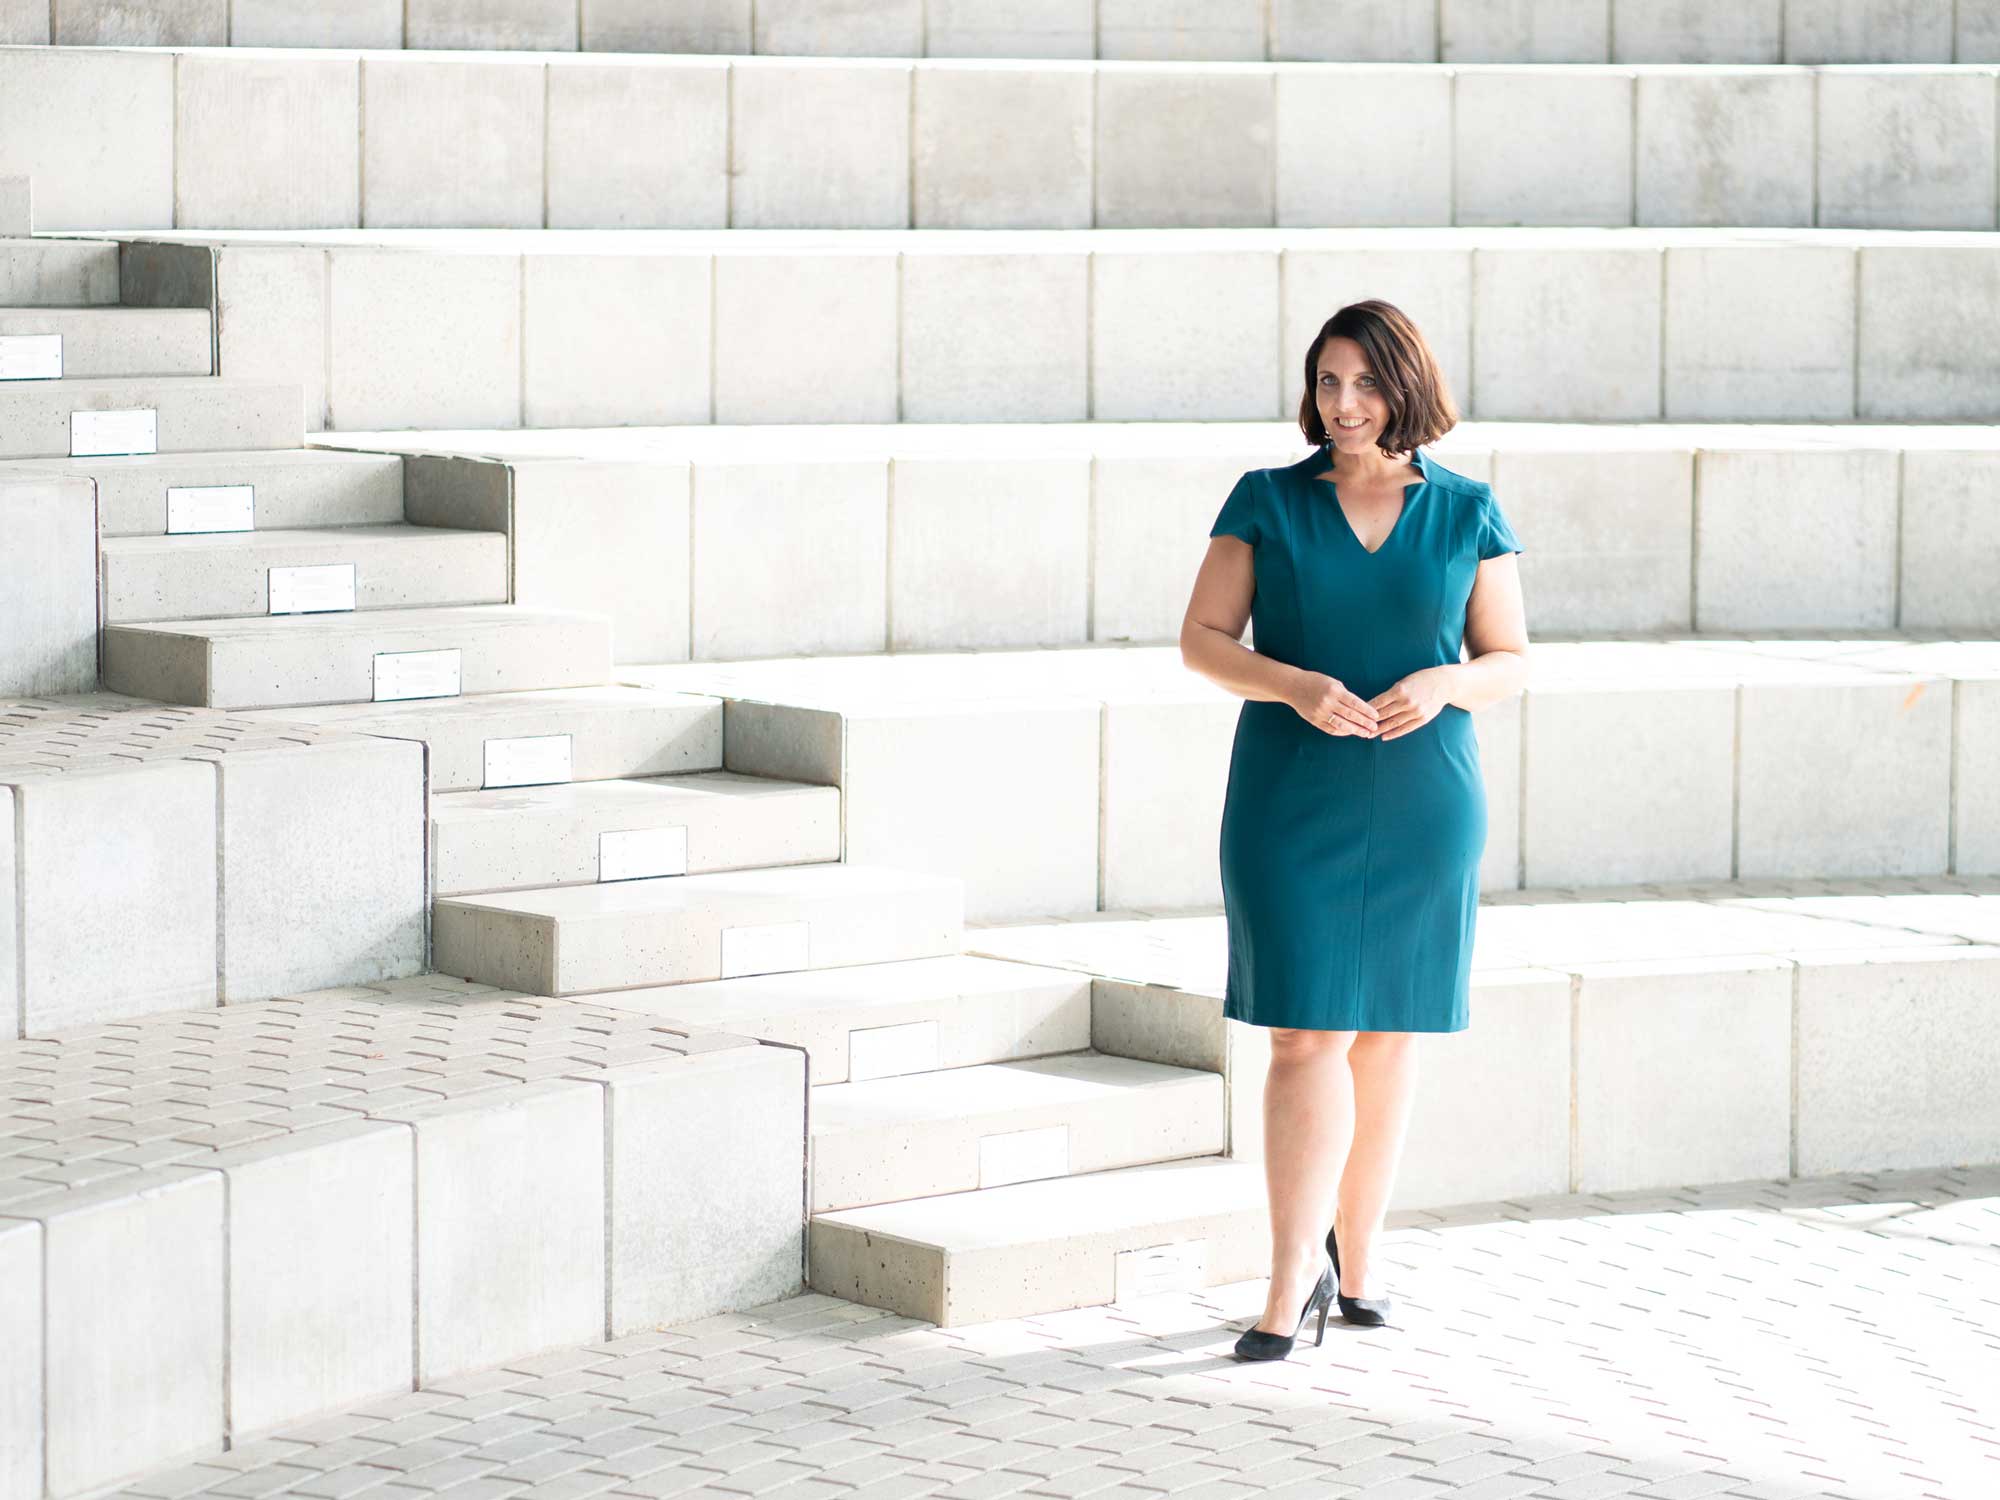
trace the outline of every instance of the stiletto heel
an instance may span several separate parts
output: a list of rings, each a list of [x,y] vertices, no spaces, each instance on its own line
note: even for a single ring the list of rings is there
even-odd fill
[[[1316,1346],[1323,1341],[1329,1307],[1337,1293],[1337,1282],[1331,1263],[1323,1271],[1301,1312],[1293,1334],[1285,1335],[1267,1332],[1253,1326],[1241,1333],[1233,1351],[1239,1360],[1252,1361],[1283,1359],[1290,1353],[1307,1318],[1317,1309],[1319,1318]]]
[[[1371,1299],[1351,1298],[1338,1291],[1339,1264],[1335,1229],[1331,1227],[1326,1241],[1333,1274],[1335,1278],[1335,1300],[1344,1319],[1358,1326],[1384,1326],[1391,1309],[1391,1298]]]

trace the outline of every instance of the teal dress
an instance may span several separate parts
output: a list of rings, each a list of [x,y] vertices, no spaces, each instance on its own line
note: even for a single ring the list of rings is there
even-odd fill
[[[1488,814],[1471,714],[1448,703],[1429,723],[1391,740],[1333,734],[1308,723],[1285,703],[1244,700],[1236,724],[1221,827],[1220,868],[1228,941],[1225,1016],[1260,1026],[1447,1033],[1469,1026],[1469,976]],[[1210,533],[1238,536],[1254,548],[1253,646],[1260,654],[1333,677],[1362,699],[1372,699],[1415,670],[1460,661],[1466,608],[1480,560],[1522,548],[1487,485],[1446,469],[1420,447],[1402,511],[1390,535],[1373,554],[1360,544],[1323,475],[1331,466],[1331,448],[1324,445],[1295,465],[1247,471],[1233,487]]]

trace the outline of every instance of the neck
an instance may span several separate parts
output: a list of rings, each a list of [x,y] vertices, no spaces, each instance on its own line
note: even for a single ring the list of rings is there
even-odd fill
[[[1345,452],[1336,445],[1329,443],[1331,450],[1330,472],[1336,480],[1354,483],[1386,482],[1405,471],[1415,460],[1414,451],[1391,455],[1372,445],[1360,452]]]

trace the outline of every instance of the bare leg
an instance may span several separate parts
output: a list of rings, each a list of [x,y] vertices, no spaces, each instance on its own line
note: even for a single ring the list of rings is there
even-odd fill
[[[1273,1027],[1264,1099],[1265,1162],[1273,1244],[1273,1267],[1266,1309],[1255,1326],[1266,1331],[1290,1335],[1297,1326],[1299,1313],[1325,1264],[1324,1235],[1354,1127],[1354,1098],[1346,1052],[1356,1033]]]
[[[1375,1298],[1385,1294],[1370,1264],[1375,1237],[1386,1214],[1412,1111],[1417,1075],[1416,1035],[1405,1032],[1358,1032],[1346,1058],[1351,1068],[1355,1123],[1353,1141],[1338,1187],[1337,1227],[1341,1263],[1340,1292],[1349,1297]]]

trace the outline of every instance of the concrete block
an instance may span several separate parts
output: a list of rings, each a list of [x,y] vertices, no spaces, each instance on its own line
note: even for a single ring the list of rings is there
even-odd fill
[[[26,176],[9,176],[0,179],[0,236],[25,238],[33,234],[32,179]],[[4,25],[4,11],[0,11],[0,25]]]
[[[741,1034],[806,1050],[814,1086],[1082,1050],[1091,1045],[1091,978],[1077,972],[955,954],[885,964],[772,974],[619,992],[618,1007],[657,1015],[676,1028]]]
[[[543,224],[546,64],[530,55],[475,61],[406,57],[369,57],[362,62],[361,83],[364,119],[362,223],[370,227],[539,227]]]
[[[1699,458],[1695,580],[1697,629],[1711,631],[1799,628],[1866,629],[1893,627],[1896,621],[1896,545],[1899,455],[1892,450],[1852,448],[1832,451],[1704,451]]]
[[[327,424],[330,264],[328,252],[318,248],[230,244],[215,251],[216,333],[219,371],[237,377],[288,381],[299,387],[305,431],[320,431]],[[414,260],[406,263],[412,272],[419,271]]]
[[[614,1337],[758,1305],[802,1290],[803,1272],[806,1083],[804,1055],[786,1047],[746,1046],[703,1052],[651,1070],[620,1070],[608,1078],[606,1104],[611,1145],[609,1222],[610,1334]]]
[[[173,55],[161,52],[113,52],[18,49],[0,52],[0,176],[32,175],[37,184],[35,205],[38,229],[159,228],[173,224]]]
[[[1692,606],[1694,451],[1645,445],[1623,450],[1594,441],[1587,451],[1508,451],[1493,458],[1491,479],[1517,529],[1536,538],[1533,559],[1522,557],[1522,573],[1533,602],[1533,628],[1538,632],[1577,636],[1608,632],[1683,632],[1691,628]]]
[[[224,453],[95,458],[51,461],[47,467],[87,478],[96,486],[102,537],[165,536],[168,488],[251,485],[257,526],[274,530],[395,524],[403,515],[402,460],[394,454],[341,453],[329,450],[298,449]]]
[[[609,676],[609,624],[605,617],[503,605],[490,605],[109,626],[103,634],[103,680],[111,690],[208,707],[257,708],[372,700],[374,658],[377,653],[455,648],[462,652],[462,694],[595,685]]]
[[[1438,61],[1449,63],[1563,63],[1608,61],[1611,6],[1600,0],[1445,0],[1439,9],[1440,28]]]
[[[1864,420],[1993,421],[2000,417],[2000,348],[1986,318],[1966,315],[1966,309],[2000,306],[2000,258],[1989,249],[1946,245],[1899,248],[1870,246],[1858,248],[1860,313],[1856,416]]]
[[[317,59],[226,51],[179,56],[175,78],[176,224],[211,229],[335,228],[359,225],[360,63],[352,57]]]
[[[415,50],[575,51],[578,46],[578,8],[573,0],[406,0],[405,46]]]
[[[512,503],[514,466],[487,457],[413,453],[404,456],[404,516],[413,525],[510,533],[513,528]]]
[[[766,55],[808,56],[915,57],[923,54],[923,0],[762,0],[751,8],[754,19],[754,52]]]
[[[1578,966],[1575,1049],[1575,1155],[1572,1190],[1588,1193],[1634,1191],[1685,1184],[1787,1176],[1790,1170],[1790,1108],[1792,963],[1784,959],[1747,956],[1715,959],[1641,960]]]
[[[8,307],[110,305],[119,303],[121,246],[102,242],[46,239],[13,241],[0,248],[0,297]]]
[[[1275,70],[1260,65],[1216,65],[1199,69],[1124,67],[1097,69],[1095,221],[1099,228],[1251,227],[1274,224]]]
[[[1963,7],[1956,13],[1956,36],[1955,59],[1961,62],[2000,62],[2000,15],[1979,7]]]
[[[1954,628],[1975,631],[1991,628],[1994,612],[1991,580],[2000,574],[2000,512],[1991,501],[2000,491],[2000,453],[1967,449],[1932,451],[1913,449],[1903,452],[1898,624],[1907,629]]]
[[[224,1149],[210,1163],[228,1179],[228,1377],[231,1432],[236,1441],[304,1416],[411,1389],[414,1379],[414,1161],[410,1126],[356,1119],[307,1128],[278,1138]]]
[[[1082,422],[1089,416],[1088,347],[1077,331],[1088,326],[1090,258],[1086,253],[988,254],[971,252],[906,256],[901,277],[901,421]]]
[[[20,475],[0,477],[0,526],[8,541],[0,553],[0,695],[37,696],[91,691],[97,683],[97,592],[93,557],[97,548],[97,505],[91,482],[81,477]]]
[[[158,1011],[200,1009],[217,1004],[217,779],[215,769],[201,761],[158,761],[95,774],[83,771],[24,779],[0,770],[14,786],[23,1035],[36,1036]]]
[[[905,228],[910,225],[911,65],[901,62],[789,56],[781,60],[741,59],[731,64],[730,223],[735,228]],[[757,17],[762,52],[768,23],[761,9]],[[880,5],[841,7],[856,13],[881,9]],[[789,53],[814,50],[789,46],[777,50]],[[896,55],[870,48],[874,59]]]
[[[719,54],[748,54],[752,52],[751,0],[686,0],[664,9],[652,0],[581,0],[581,45],[584,51]]]
[[[432,892],[441,895],[593,883],[602,879],[600,839],[607,834],[658,829],[682,829],[686,842],[686,870],[665,873],[702,873],[839,860],[840,854],[839,790],[706,770],[674,777],[590,782],[471,791],[438,796],[431,803]]]
[[[17,840],[11,836],[0,837],[0,1041],[16,1039],[23,1034],[20,984],[21,935],[18,929],[19,897],[19,878]],[[11,829],[15,826],[15,793],[12,785],[0,785],[0,828]]]
[[[1103,252],[1092,255],[1091,343],[1094,420],[1274,420],[1279,416],[1277,331],[1279,302],[1277,257],[1260,251]],[[1171,319],[1159,316],[1163,306],[1176,309]]]
[[[524,306],[523,424],[534,428],[708,422],[711,400],[710,316],[711,258],[707,255],[587,255],[523,256]]]
[[[45,1346],[46,1485],[50,1495],[73,1495],[219,1449],[223,1438],[224,1324],[224,1182],[217,1172],[161,1166],[105,1183],[10,1203],[9,1214],[41,1222],[45,1252],[45,1328],[56,1331]]]
[[[720,228],[728,226],[728,63],[695,59],[650,57],[639,59],[552,64],[548,74],[548,223],[551,228]],[[650,143],[643,154],[627,149],[635,140]],[[644,263],[662,271],[668,266],[657,258]]]
[[[310,7],[300,7],[292,0],[231,0],[230,42],[237,47],[287,47],[400,48],[403,44],[403,0],[322,0]]]
[[[892,251],[853,253],[827,251],[802,255],[746,252],[717,257],[714,268],[714,421],[722,423],[885,422],[898,421],[898,255]],[[795,335],[798,328],[813,327],[815,337],[802,343]],[[773,363],[769,350],[784,347],[787,357]]]
[[[399,1120],[415,1127],[417,1380],[420,1385],[552,1346],[577,1344],[603,1337],[606,1329],[606,1197],[604,1091],[600,1084],[568,1079],[531,1083],[463,1098],[379,1111],[376,1118]]]
[[[1736,691],[1724,682],[1650,686],[1637,679],[1624,691],[1582,686],[1537,688],[1523,699],[1528,744],[1523,884],[1529,888],[1731,879]],[[1616,758],[1588,752],[1591,745],[1624,747]]]
[[[1817,0],[1807,4],[1794,4],[1788,16],[1785,37],[1787,62],[1810,64],[1843,63],[1890,64],[1953,61],[1953,5],[1930,0]]]
[[[1669,419],[1726,421],[1846,419],[1854,413],[1855,261],[1851,248],[1766,245],[1752,249],[1669,247],[1666,255],[1665,402]]]
[[[1629,225],[1634,222],[1633,143],[1633,76],[1626,70],[1581,64],[1559,69],[1491,67],[1460,72],[1455,76],[1453,170],[1455,222],[1461,225]],[[1558,173],[1548,169],[1556,160],[1564,164]]]
[[[225,47],[230,43],[227,0],[145,0],[137,5],[128,0],[62,0],[51,7],[54,44],[69,47]]]
[[[2000,762],[2000,685],[1989,679],[1956,684],[1957,723],[1953,754],[1959,772],[1953,818],[1953,871],[1960,873],[2000,873],[2000,784],[1988,769]]]
[[[1102,722],[1102,900],[1103,909],[1219,905],[1222,899],[1216,854],[1232,744],[1242,700],[1192,675],[1186,694],[1167,700],[1130,699],[1105,703]]]
[[[2000,948],[1965,946],[1889,953],[1801,956],[1798,977],[1798,1175],[1988,1163],[2000,1156],[2000,1098],[1991,1087],[2000,1059],[1991,1020],[1995,981],[2000,978]]]
[[[1814,225],[1814,124],[1815,75],[1794,68],[1702,67],[1644,72],[1636,77],[1636,145],[1635,224],[1665,226]],[[1791,326],[1773,319],[1763,325],[1772,330]]]
[[[155,411],[156,448],[161,452],[292,447],[300,441],[297,387],[211,377],[165,376],[0,383],[0,458],[67,457],[71,447],[71,416],[73,412],[149,408]]]
[[[1991,73],[1960,67],[1827,68],[1818,74],[1818,223],[1823,227],[1902,229],[1992,229],[1996,210],[1996,107],[2000,102]]]
[[[1945,870],[1948,850],[1951,770],[1951,691],[1942,677],[1856,675],[1852,681],[1748,682],[1740,691],[1738,877],[1747,879],[1808,873],[1823,877],[1932,874]],[[1843,746],[1839,757],[1825,755],[1825,746]]]
[[[704,464],[695,469],[693,488],[692,655],[696,660],[887,649],[887,463],[857,460],[812,463]],[[791,615],[787,606],[804,597],[817,601],[809,620]]]
[[[1450,173],[1417,165],[1450,161],[1453,77],[1440,68],[1395,69],[1378,66],[1283,69],[1275,76],[1276,222],[1281,227],[1369,225],[1447,225],[1453,222]]]
[[[1082,644],[1087,638],[1090,531],[1090,459],[1080,456],[1043,458],[905,457],[894,460],[889,527],[891,651]]]
[[[521,421],[521,257],[495,254],[424,255],[360,248],[332,250],[328,298],[328,428],[461,427],[516,427]]]
[[[1472,406],[1482,420],[1518,419],[1568,421],[1653,420],[1660,411],[1661,327],[1661,250],[1551,248],[1480,249],[1474,253],[1474,304],[1482,310],[1473,331]]]
[[[36,1221],[0,1218],[0,1346],[9,1350],[0,1384],[0,1494],[11,1500],[25,1500],[43,1495],[43,1275],[42,1226]],[[0,1024],[0,1037],[11,1033]]]
[[[558,996],[725,977],[725,966],[743,973],[887,962],[957,951],[963,910],[961,883],[953,878],[840,862],[442,899],[434,905],[434,960],[438,971],[535,994]],[[731,958],[741,944],[750,956],[739,965]]]
[[[54,334],[61,337],[61,367],[64,377],[121,377],[157,375],[208,375],[213,373],[209,314],[202,310],[122,308],[0,309],[0,336]]]
[[[40,0],[0,0],[0,41],[8,45],[47,45],[51,40],[49,7]]]
[[[1262,61],[1265,55],[1265,6],[1258,0],[1098,0],[1098,54],[1101,58],[1152,61],[1174,60],[1198,62]],[[1371,28],[1357,24],[1352,30],[1359,37]]]
[[[915,70],[913,112],[913,227],[966,229],[1087,228],[1092,226],[1093,93],[1098,70],[1089,65],[1041,66],[934,63]],[[996,134],[993,121],[1007,119],[1011,128]]]
[[[598,611],[611,616],[613,658],[617,661],[685,661],[689,654],[689,465],[677,462],[602,462],[566,460],[513,465],[514,600],[519,604]]]
[[[925,14],[926,53],[933,58],[953,57],[1007,60],[1037,58],[1091,59],[1096,55],[1094,0],[949,0],[929,0]]]
[[[1784,61],[1781,51],[1786,0],[1685,0],[1668,8],[1647,4],[1642,0],[1614,0],[1612,61],[1621,63],[1766,64]]]
[[[1478,747],[1488,812],[1488,833],[1480,864],[1480,892],[1520,888],[1521,769],[1525,752],[1522,728],[1522,698],[1518,695],[1500,704],[1490,706],[1471,716]]]
[[[1291,426],[1305,389],[1305,357],[1312,340],[1333,309],[1362,297],[1380,296],[1400,307],[1419,325],[1450,388],[1463,400],[1471,388],[1473,253],[1463,248],[1396,247],[1329,251],[1289,249],[1281,254],[1280,411]],[[1284,462],[1297,462],[1301,439],[1293,441]]]
[[[1438,60],[1438,6],[1413,0],[1270,0],[1269,57],[1274,61],[1320,61],[1390,63],[1430,63]]]

